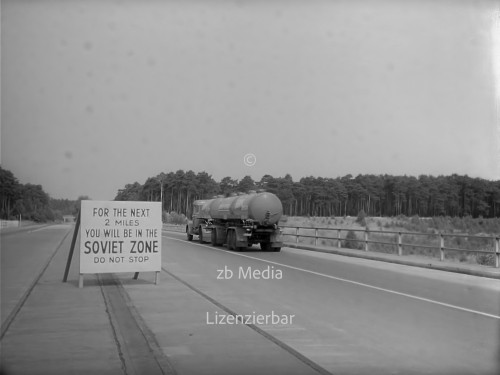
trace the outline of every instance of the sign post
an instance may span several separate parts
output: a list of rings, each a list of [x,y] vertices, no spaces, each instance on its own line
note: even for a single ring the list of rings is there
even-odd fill
[[[73,256],[75,246],[78,233],[80,226],[80,212],[78,212],[77,220],[75,226],[72,241],[68,258],[63,278],[63,282],[67,282],[67,279],[71,263]]]
[[[140,272],[156,272],[155,283],[158,284],[161,267],[161,233],[162,229],[161,208],[161,202],[115,201],[101,201],[83,200],[81,204],[79,219],[80,229],[80,255],[79,288],[83,287],[83,274],[104,273],[133,272],[135,280]]]

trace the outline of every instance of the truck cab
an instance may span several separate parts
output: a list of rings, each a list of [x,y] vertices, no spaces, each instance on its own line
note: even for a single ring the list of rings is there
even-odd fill
[[[209,226],[211,223],[211,219],[209,215],[209,206],[212,200],[196,200],[193,204],[193,210],[192,219],[187,222],[186,228],[187,240],[192,241],[194,236],[198,236],[199,243],[210,242],[211,236],[211,229]]]

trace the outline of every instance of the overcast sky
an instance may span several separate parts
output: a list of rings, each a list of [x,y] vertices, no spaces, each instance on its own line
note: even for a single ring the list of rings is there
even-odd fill
[[[83,194],[101,200],[112,199],[123,185],[179,169],[210,173],[217,181],[226,176],[239,179],[248,174],[258,181],[265,173],[278,177],[289,173],[296,181],[305,176],[337,177],[349,174],[437,175],[466,174],[491,180],[500,180],[500,129],[497,105],[500,76],[499,15],[497,0],[405,0],[367,1],[205,0],[81,1],[63,0],[2,0],[1,39],[2,68],[1,75],[1,165],[14,173],[21,183],[41,184],[52,197],[74,199]],[[255,166],[245,166],[243,157],[250,152],[256,156]]]

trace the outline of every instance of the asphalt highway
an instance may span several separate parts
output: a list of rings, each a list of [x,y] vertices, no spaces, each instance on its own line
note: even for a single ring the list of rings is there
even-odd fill
[[[306,252],[295,249],[285,248],[279,253],[262,252],[256,247],[243,252],[228,251],[225,247],[215,248],[208,244],[190,243],[180,234],[169,233],[164,235],[163,267],[194,288],[237,314],[268,315],[274,312],[284,317],[294,317],[278,324],[267,323],[257,326],[332,373],[346,374],[367,373],[375,374],[402,373],[440,373],[471,374],[500,373],[500,282],[496,280],[326,254]]]
[[[186,240],[184,234],[163,231],[162,240],[162,269],[159,286],[153,284],[154,277],[145,273],[135,280],[128,274],[86,275],[84,289],[78,289],[78,255],[76,251],[67,284],[61,281],[73,231],[71,225],[53,225],[1,233],[1,273],[2,361],[13,373],[34,374],[99,373],[122,374],[147,373],[180,374],[267,374],[500,374],[500,280],[283,247],[282,252],[263,252],[257,247],[238,252]]]

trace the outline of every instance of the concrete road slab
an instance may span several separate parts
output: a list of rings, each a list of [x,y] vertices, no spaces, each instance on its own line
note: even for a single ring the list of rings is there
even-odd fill
[[[212,316],[216,313],[225,314],[225,312],[170,276],[163,273],[161,285],[150,287],[135,284],[131,281],[120,277],[125,289],[145,322],[154,333],[159,344],[178,374],[194,375],[203,374],[279,374],[318,374],[318,371],[306,364],[291,353],[244,324],[228,325],[207,325],[207,315]]]

